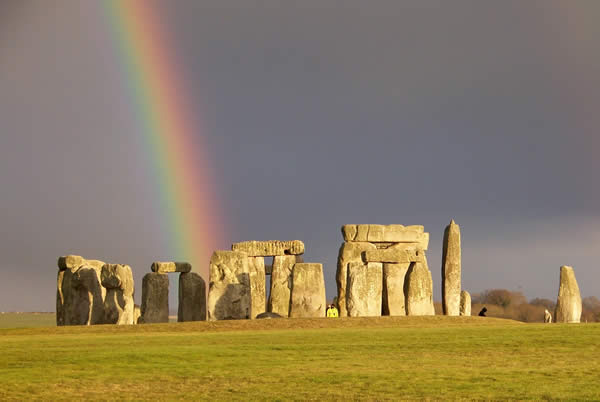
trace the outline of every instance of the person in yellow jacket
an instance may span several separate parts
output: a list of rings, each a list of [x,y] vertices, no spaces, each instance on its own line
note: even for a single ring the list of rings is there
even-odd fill
[[[327,317],[338,317],[339,315],[337,308],[336,309],[335,305],[331,304],[332,305],[328,305],[328,307],[326,311],[327,313],[326,312]]]

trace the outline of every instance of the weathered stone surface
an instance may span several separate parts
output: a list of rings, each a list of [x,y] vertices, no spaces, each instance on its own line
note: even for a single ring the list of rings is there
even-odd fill
[[[406,316],[406,311],[404,289],[405,277],[411,263],[405,262],[407,263],[383,263],[383,279],[382,302],[382,309],[383,315],[396,316]]]
[[[396,245],[385,249],[379,249],[367,251],[364,254],[364,258],[365,262],[401,263],[422,262],[424,253],[423,250],[403,244],[402,243],[400,248]]]
[[[194,272],[184,272],[179,275],[179,288],[178,311],[178,322],[195,321],[202,321],[206,320],[206,286],[205,282],[201,276]]]
[[[303,242],[299,240],[287,241],[269,240],[271,241],[250,241],[235,243],[232,246],[232,250],[245,252],[249,257],[264,256],[302,255],[305,249]]]
[[[369,316],[380,316],[382,311],[382,263],[373,263],[351,262],[348,268],[347,301],[347,306],[348,316],[354,317]]]
[[[560,282],[555,314],[555,322],[560,323],[579,323],[580,321],[582,310],[582,302],[578,285],[575,276],[573,268],[569,266],[562,266],[560,269]]]
[[[471,316],[471,297],[469,293],[469,292],[463,290],[460,294],[460,316]]]
[[[545,308],[544,315],[544,322],[547,323],[552,323],[552,316],[550,312],[546,309]]]
[[[251,295],[248,262],[248,256],[245,252],[237,251],[223,251],[219,250],[214,252],[211,258],[209,272],[209,290],[207,310],[208,316],[208,320],[239,319],[250,318],[251,312]]]
[[[133,297],[134,291],[134,282],[131,269],[128,265],[114,264],[106,264],[102,267],[101,276],[102,285],[107,289],[104,304],[105,318],[104,323],[111,324],[126,325],[130,325],[134,323],[134,301]]]
[[[264,257],[248,257],[248,267],[250,284],[251,300],[251,318],[255,318],[259,314],[266,312],[266,298],[265,261]]]
[[[177,272],[184,273],[191,272],[192,268],[191,264],[187,262],[154,262],[151,266],[152,272],[163,273],[170,273]]]
[[[452,220],[445,230],[443,242],[442,267],[442,305],[444,314],[451,316],[458,316],[460,312],[461,273],[461,250],[460,227]]]
[[[412,263],[407,273],[405,284],[406,311],[408,316],[417,315],[435,315],[433,300],[433,287],[431,273],[428,268],[425,257],[424,263]]]
[[[276,313],[270,312],[265,312],[256,316],[256,319],[270,319],[279,318],[283,318],[282,316]]]
[[[73,270],[85,265],[86,266],[91,267],[100,271],[105,263],[103,261],[97,260],[89,260],[77,255],[66,255],[59,258],[57,263],[59,270],[64,270],[69,269]]]
[[[292,279],[292,269],[295,264],[302,261],[301,257],[292,255],[288,256],[275,256],[273,259],[270,294],[268,305],[268,311],[279,314],[284,317],[289,317],[289,312],[291,299]]]
[[[326,302],[325,285],[323,273],[323,266],[319,263],[296,263],[293,268],[292,277],[292,285],[290,309],[290,317],[325,317]]]
[[[143,277],[142,288],[142,298],[140,323],[165,323],[169,321],[169,305],[168,301],[169,283],[169,279],[168,275],[152,272],[147,274]]]
[[[414,243],[418,244],[421,249],[427,250],[429,241],[429,233],[424,232],[423,226],[417,225],[412,226],[394,225],[380,225],[368,224],[366,225],[346,225],[342,226],[342,233],[345,241],[350,242],[369,242]]]
[[[355,262],[363,264],[362,253],[372,250],[376,250],[376,246],[374,244],[366,242],[346,242],[341,245],[339,252],[337,264],[336,279],[338,295],[338,300],[339,316],[343,317],[347,316],[346,297],[347,286],[348,268],[349,264]]]
[[[140,323],[141,311],[140,306],[136,304],[134,306],[134,320],[133,324],[138,324]]]

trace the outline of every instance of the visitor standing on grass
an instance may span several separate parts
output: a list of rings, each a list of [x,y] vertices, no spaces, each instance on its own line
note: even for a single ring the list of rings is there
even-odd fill
[[[338,311],[335,305],[331,304],[333,305],[329,305],[327,309],[327,317],[337,318],[339,315]]]

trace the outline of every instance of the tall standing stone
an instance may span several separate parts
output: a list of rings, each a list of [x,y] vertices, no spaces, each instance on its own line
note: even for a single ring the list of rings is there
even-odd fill
[[[266,312],[266,281],[265,262],[264,257],[259,256],[257,257],[248,257],[248,264],[251,298],[251,318],[253,319],[259,314]]]
[[[569,266],[562,266],[560,269],[560,282],[556,307],[555,312],[555,322],[560,323],[579,323],[580,321],[582,310],[582,302],[578,285],[575,276],[573,268]]]
[[[345,242],[340,248],[338,258],[336,275],[336,279],[338,294],[338,304],[340,317],[344,317],[348,315],[346,303],[347,297],[348,268],[351,263],[358,263],[363,264],[362,255],[364,252],[377,249],[374,244],[366,242]],[[345,225],[342,229],[343,230],[349,225]]]
[[[370,262],[372,263],[351,262],[348,268],[348,281],[346,291],[348,316],[354,317],[373,316],[380,316],[382,311],[381,302],[382,304],[382,263]]]
[[[442,267],[442,301],[443,311],[445,315],[456,316],[460,314],[461,271],[461,250],[460,227],[452,220],[445,230],[443,242]]]
[[[134,301],[133,297],[134,291],[134,282],[132,272],[130,267],[126,265],[116,264],[106,264],[102,267],[101,276],[102,284],[107,290],[104,302],[105,318],[104,323],[111,324],[126,325],[130,325],[134,323]]]
[[[435,315],[433,300],[433,287],[432,278],[425,258],[424,262],[417,262],[412,264],[407,273],[407,279],[405,283],[406,312],[408,316],[417,315]]]
[[[463,316],[471,316],[471,297],[469,293],[469,292],[462,290],[460,296],[460,315]]]
[[[326,300],[325,287],[322,264],[318,263],[296,263],[293,268],[291,300],[290,307],[290,317],[325,317],[325,312]]]
[[[252,306],[248,262],[248,256],[245,252],[237,251],[226,251],[218,250],[213,253],[210,261],[209,276],[209,290],[207,310],[208,316],[208,320],[239,319],[250,318]]]
[[[284,317],[288,317],[290,308],[292,283],[292,269],[297,262],[301,261],[301,257],[290,255],[285,256],[275,256],[273,259],[273,264],[271,274],[271,282],[270,295],[268,305],[268,311],[271,312],[276,313]]]
[[[179,275],[179,289],[178,312],[178,322],[195,321],[202,321],[206,320],[206,287],[205,282],[199,274],[194,272],[184,272]]]
[[[169,305],[168,301],[169,285],[169,279],[167,274],[152,272],[145,275],[142,282],[142,298],[140,323],[167,323],[169,320]]]
[[[404,289],[405,277],[411,263],[383,263],[383,272],[382,311],[383,315],[396,316],[406,316],[406,311]]]

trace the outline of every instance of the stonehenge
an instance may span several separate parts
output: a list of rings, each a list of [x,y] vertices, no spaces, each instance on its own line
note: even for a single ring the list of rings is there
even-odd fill
[[[151,272],[146,274],[143,278],[142,283],[142,294],[141,315],[138,323],[167,323],[169,320],[169,304],[168,300],[169,286],[169,279],[167,275],[155,272]]]
[[[445,230],[443,241],[442,266],[442,304],[444,315],[456,316],[460,315],[461,289],[461,248],[460,227],[452,220]]]
[[[569,266],[561,266],[560,271],[560,280],[557,300],[554,317],[556,323],[579,323],[581,318],[582,310],[582,302],[579,289],[573,268]]]
[[[326,308],[326,297],[322,263],[296,263],[293,268],[290,310],[289,317],[324,317]]]
[[[104,303],[105,323],[110,324],[129,325],[134,323],[134,301],[133,297],[134,291],[134,284],[132,272],[130,267],[126,265],[116,264],[106,264],[102,266],[101,277],[102,285],[107,289]]]
[[[460,294],[460,313],[459,311],[460,316],[471,316],[471,297],[469,292],[462,290]]]
[[[359,224],[360,225],[344,225],[341,229],[344,241],[339,250],[336,277],[338,296],[338,304],[340,316],[421,315],[429,315],[434,313],[433,304],[433,291],[431,273],[427,265],[426,252],[429,241],[429,233],[425,232],[423,226]]]
[[[194,321],[202,321],[206,320],[206,287],[205,282],[201,276],[194,272],[182,272],[179,276],[179,297],[177,321],[179,322]]]
[[[251,295],[248,262],[248,256],[245,252],[239,251],[221,251],[219,250],[214,252],[210,260],[209,273],[209,286],[207,308],[208,320],[239,319],[250,318],[251,312]]]

